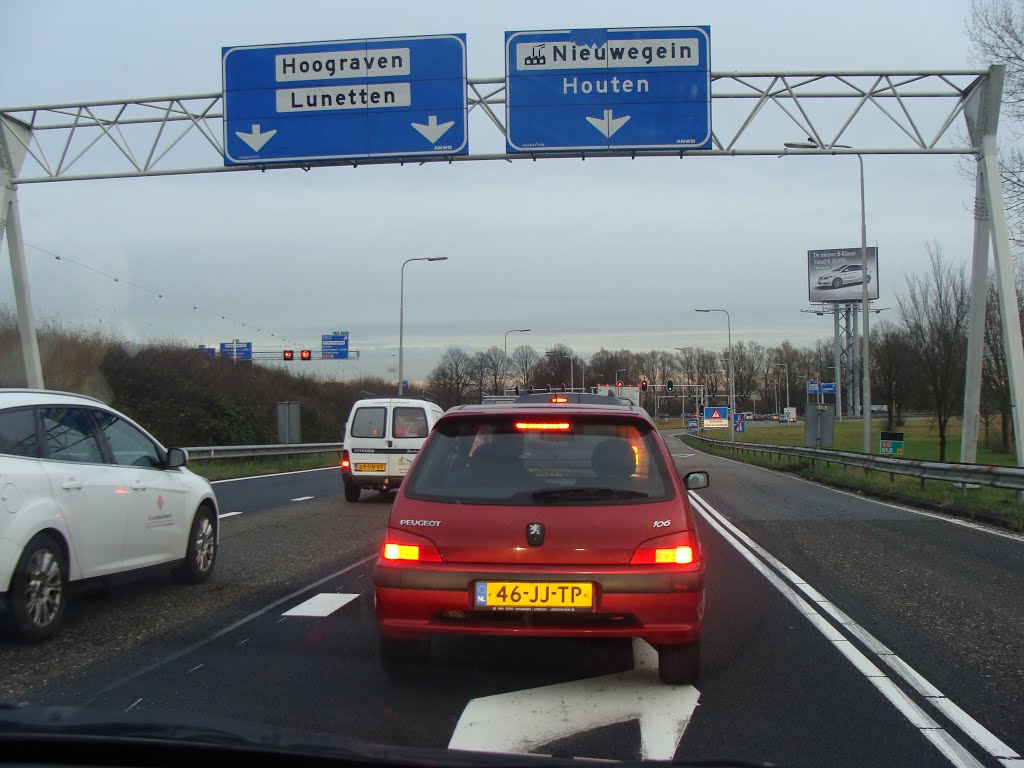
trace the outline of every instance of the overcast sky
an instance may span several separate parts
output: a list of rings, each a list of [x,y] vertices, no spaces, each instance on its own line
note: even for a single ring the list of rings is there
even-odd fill
[[[447,262],[410,264],[406,269],[405,322],[406,377],[424,378],[449,343],[475,350],[502,344],[506,330],[531,327],[532,333],[509,335],[509,348],[526,341],[540,351],[562,342],[585,356],[606,348],[725,347],[724,316],[693,313],[695,306],[724,307],[731,313],[733,340],[805,345],[832,334],[832,320],[807,313],[806,251],[859,244],[858,162],[853,157],[769,158],[545,160],[294,170],[22,185],[19,194],[36,317],[115,332],[132,339],[166,338],[213,346],[236,335],[262,349],[319,345],[320,334],[347,330],[361,363],[319,363],[325,372],[386,375],[397,367],[400,264],[410,256],[449,256]],[[367,2],[107,2],[40,2],[6,3],[0,25],[0,104],[7,106],[194,94],[220,91],[222,46],[466,32],[469,77],[502,77],[504,31],[594,27],[710,25],[713,71],[955,69],[969,66],[964,20],[969,3],[937,0],[842,3],[668,2]],[[973,188],[953,157],[866,157],[868,244],[879,246],[881,306],[892,307],[908,276],[927,268],[926,243],[936,241],[948,257],[969,262]],[[469,126],[472,153],[504,152],[504,137],[480,115]],[[14,306],[6,242],[0,267],[0,302]],[[197,153],[197,166],[217,166],[219,158],[209,150]],[[119,277],[118,283],[67,260]]]

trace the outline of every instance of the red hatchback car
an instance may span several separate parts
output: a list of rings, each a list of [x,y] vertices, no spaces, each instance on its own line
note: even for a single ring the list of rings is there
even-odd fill
[[[698,675],[700,630],[704,603],[704,561],[685,489],[707,486],[707,472],[690,472],[681,483],[664,441],[645,410],[617,405],[529,403],[456,407],[446,412],[435,426],[396,496],[374,577],[381,657],[385,665],[426,660],[433,633],[570,637],[623,637],[644,639],[658,649],[660,678],[670,684],[692,683]]]

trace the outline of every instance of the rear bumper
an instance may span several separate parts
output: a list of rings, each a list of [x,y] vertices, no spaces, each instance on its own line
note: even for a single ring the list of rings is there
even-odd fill
[[[405,475],[388,475],[381,473],[373,473],[357,474],[342,471],[343,482],[346,484],[359,486],[361,488],[383,488],[394,489],[398,488],[405,479]]]
[[[549,568],[524,574],[491,569],[456,571],[445,568],[395,567],[379,560],[375,575],[377,620],[381,634],[394,637],[412,637],[435,633],[477,634],[492,636],[607,637],[637,637],[655,644],[693,643],[699,636],[704,604],[703,570],[677,571],[631,568],[627,570],[606,568],[570,573]],[[472,604],[476,580],[555,581],[586,581],[595,584],[593,610],[572,612],[538,611],[477,611]]]

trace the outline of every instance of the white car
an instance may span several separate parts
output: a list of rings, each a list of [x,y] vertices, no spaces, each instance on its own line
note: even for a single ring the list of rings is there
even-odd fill
[[[820,287],[829,287],[837,289],[845,286],[862,284],[864,271],[861,264],[843,264],[835,267],[825,274],[822,275],[817,278],[817,285]],[[872,278],[869,270],[867,276],[867,281],[869,285]]]
[[[166,563],[177,563],[176,574],[183,582],[196,583],[207,580],[214,569],[218,543],[218,504],[210,482],[186,469],[187,453],[181,448],[166,449],[137,423],[98,400],[85,396],[45,390],[0,389],[0,593],[5,593],[9,618],[19,640],[38,641],[51,637],[59,630],[67,607],[69,582],[96,578]]]

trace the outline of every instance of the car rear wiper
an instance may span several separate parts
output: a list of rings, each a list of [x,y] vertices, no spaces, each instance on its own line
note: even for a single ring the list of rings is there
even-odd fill
[[[632,499],[647,498],[650,494],[639,491],[606,487],[572,487],[534,491],[531,497],[536,501],[581,500]]]

